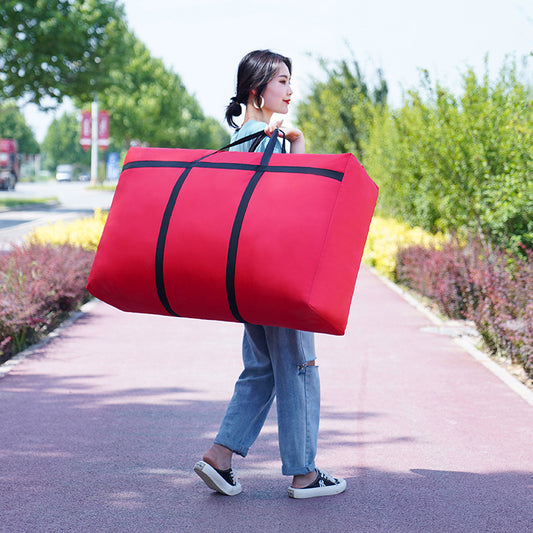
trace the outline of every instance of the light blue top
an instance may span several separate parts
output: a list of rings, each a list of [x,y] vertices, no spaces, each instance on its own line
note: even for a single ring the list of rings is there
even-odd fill
[[[263,122],[253,120],[249,120],[239,129],[235,130],[231,138],[231,143],[247,136],[264,130],[267,124]],[[255,140],[251,140],[234,147],[230,148],[230,151],[249,151],[254,141]],[[271,137],[265,137],[259,144],[255,151],[258,152],[264,152]],[[274,153],[282,153],[282,147],[279,138],[274,149]]]

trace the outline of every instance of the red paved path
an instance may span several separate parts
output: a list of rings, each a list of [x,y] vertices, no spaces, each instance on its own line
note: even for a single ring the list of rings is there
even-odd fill
[[[100,303],[0,380],[0,531],[5,532],[278,532],[533,532],[533,408],[448,337],[421,330],[431,322],[368,271],[362,270],[347,334],[343,337],[317,336],[322,382],[323,409],[318,464],[348,480],[348,490],[340,496],[298,502],[285,496],[288,479],[280,475],[274,411],[249,457],[235,461],[245,492],[230,499],[210,492],[192,472],[192,466],[213,438],[240,369],[241,325],[126,314]]]

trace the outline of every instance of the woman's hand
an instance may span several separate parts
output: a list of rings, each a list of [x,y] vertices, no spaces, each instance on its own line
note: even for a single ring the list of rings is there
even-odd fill
[[[303,133],[299,130],[295,128],[291,127],[281,128],[283,120],[279,120],[268,125],[264,130],[266,134],[270,137],[273,133],[275,129],[280,130],[280,136],[282,136],[281,132],[285,133],[285,137],[291,144],[291,153],[305,153],[305,141]]]

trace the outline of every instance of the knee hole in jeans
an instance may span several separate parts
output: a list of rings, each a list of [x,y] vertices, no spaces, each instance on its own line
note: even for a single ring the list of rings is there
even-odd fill
[[[316,360],[312,360],[298,365],[298,370],[300,371],[304,369],[306,367],[312,366],[316,366]]]

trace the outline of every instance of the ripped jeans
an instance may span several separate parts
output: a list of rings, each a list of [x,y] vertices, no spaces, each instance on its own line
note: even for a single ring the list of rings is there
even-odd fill
[[[301,475],[314,471],[320,412],[320,387],[318,367],[306,364],[316,359],[313,333],[268,326],[259,326],[246,324],[243,341],[243,355],[244,369],[236,383],[233,396],[228,406],[215,442],[244,457],[260,433],[275,396],[277,407],[279,444],[283,475]]]

